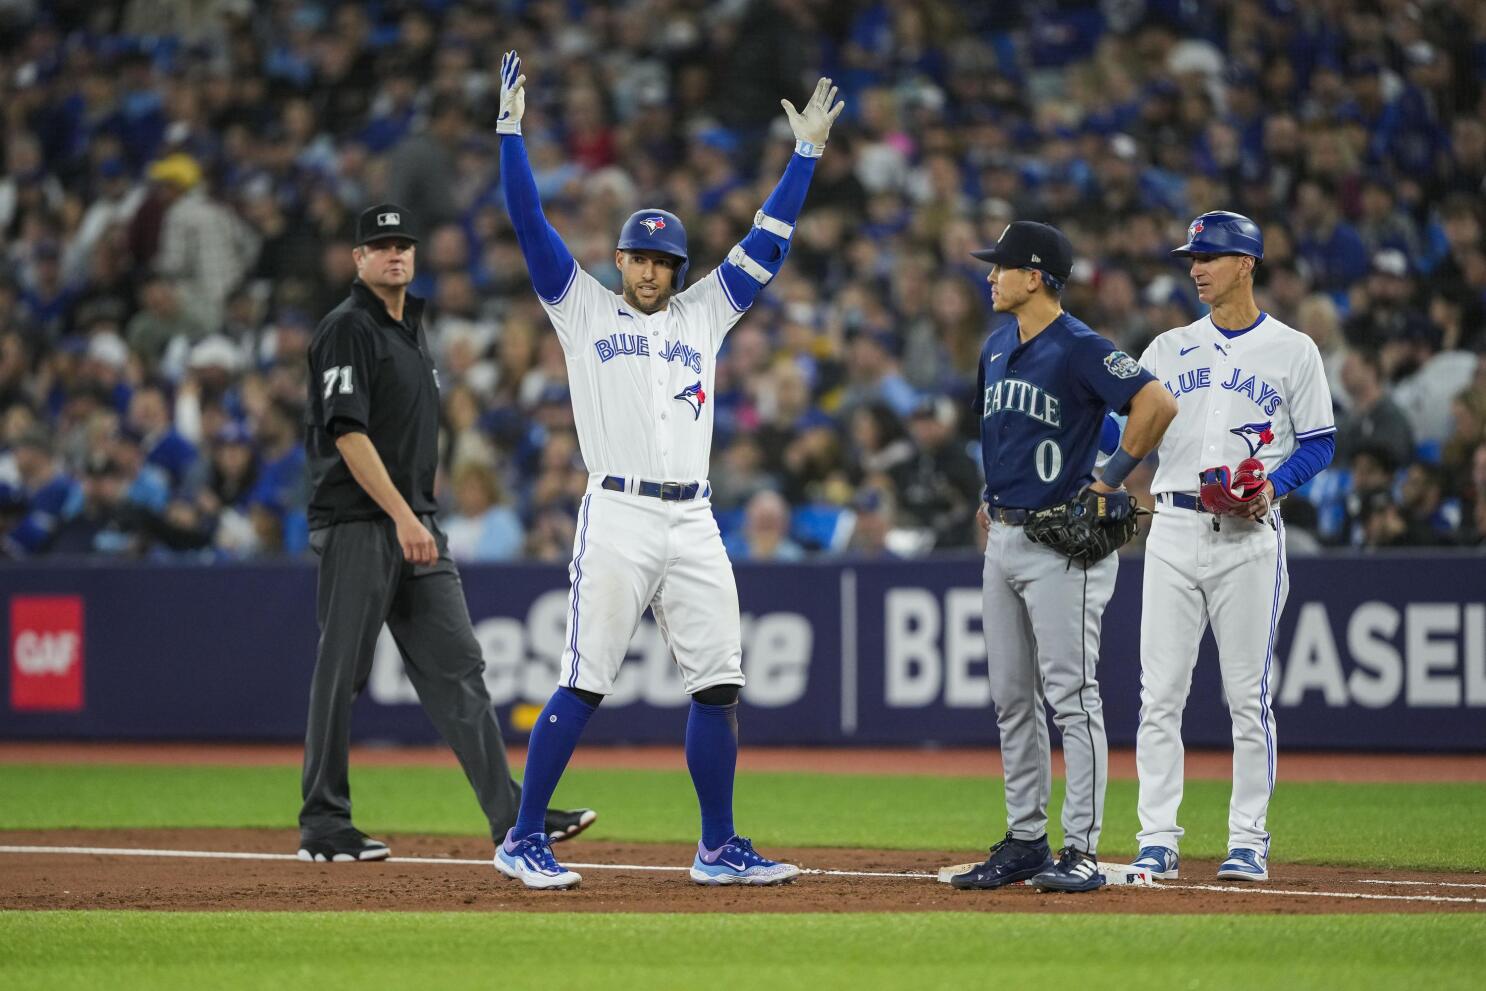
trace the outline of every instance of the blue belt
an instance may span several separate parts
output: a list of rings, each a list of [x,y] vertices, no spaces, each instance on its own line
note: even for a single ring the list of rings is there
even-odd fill
[[[659,482],[636,480],[636,495],[658,498],[664,501],[688,501],[710,495],[710,486],[701,483]],[[629,491],[626,479],[620,476],[610,475],[603,479],[601,487],[607,490],[621,492]]]
[[[988,514],[991,520],[1005,525],[1018,526],[1025,525],[1035,511],[1026,509],[1016,508],[988,507]]]
[[[1161,493],[1156,496],[1158,503],[1168,503],[1174,507],[1202,513],[1208,512],[1196,496],[1188,493],[1174,492],[1176,493]]]

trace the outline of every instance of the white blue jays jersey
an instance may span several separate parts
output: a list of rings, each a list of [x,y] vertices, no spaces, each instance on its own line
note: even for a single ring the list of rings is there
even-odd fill
[[[1157,448],[1159,464],[1151,486],[1152,493],[1196,492],[1200,471],[1223,464],[1231,468],[1248,457],[1258,457],[1270,473],[1292,455],[1302,440],[1335,432],[1332,403],[1322,359],[1312,339],[1266,314],[1255,326],[1231,339],[1218,330],[1209,316],[1159,335],[1143,353],[1140,364],[1158,378],[1178,400],[1180,410]]]
[[[665,309],[646,316],[575,265],[571,282],[556,302],[541,301],[565,350],[572,404],[581,454],[590,473],[620,475],[655,481],[701,481],[707,477],[714,420],[712,401],[717,353],[727,333],[745,312],[734,306],[716,270],[671,298]]]

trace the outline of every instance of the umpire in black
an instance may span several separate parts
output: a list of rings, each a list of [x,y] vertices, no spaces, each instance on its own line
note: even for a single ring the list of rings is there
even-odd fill
[[[312,546],[320,558],[317,607],[321,636],[311,690],[302,783],[300,859],[312,861],[381,860],[390,854],[388,847],[352,826],[348,774],[350,719],[353,702],[368,679],[381,627],[389,627],[423,706],[460,761],[498,842],[515,822],[521,791],[510,775],[501,730],[481,675],[485,664],[473,633],[460,578],[435,519],[434,494],[440,409],[437,375],[421,322],[424,301],[406,293],[414,274],[416,242],[408,215],[396,205],[382,203],[360,214],[353,253],[357,274],[349,296],[317,326],[309,351],[309,418],[306,441],[312,488],[309,507]],[[591,810],[548,811],[546,827],[555,840],[575,835],[596,818]]]

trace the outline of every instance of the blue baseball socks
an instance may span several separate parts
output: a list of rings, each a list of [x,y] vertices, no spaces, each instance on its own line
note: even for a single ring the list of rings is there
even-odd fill
[[[566,687],[557,690],[550,698],[533,729],[529,740],[522,785],[522,799],[513,837],[518,840],[535,833],[544,832],[546,812],[554,791],[573,753],[589,718],[597,708]]]
[[[734,835],[733,808],[733,789],[738,750],[737,701],[727,705],[709,705],[693,699],[688,718],[685,739],[686,760],[698,798],[702,823],[702,843],[709,850],[716,850]]]

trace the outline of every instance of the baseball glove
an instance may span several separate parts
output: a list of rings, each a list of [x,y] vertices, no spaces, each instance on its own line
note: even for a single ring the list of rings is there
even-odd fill
[[[1033,513],[1023,528],[1028,539],[1052,548],[1085,568],[1101,560],[1132,539],[1136,532],[1138,516],[1150,512],[1138,507],[1128,492],[1099,493],[1086,486],[1071,500]]]
[[[1256,500],[1263,497],[1267,479],[1267,475],[1261,460],[1251,457],[1240,462],[1236,471],[1231,471],[1226,465],[1203,470],[1199,476],[1199,495],[1202,506],[1210,513],[1216,516],[1225,515],[1251,518]]]

